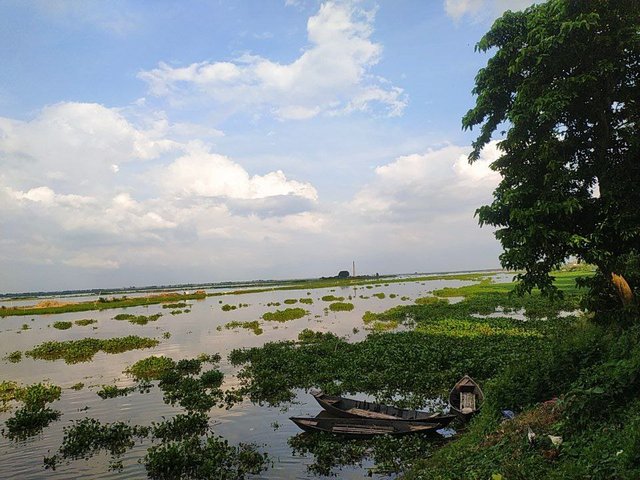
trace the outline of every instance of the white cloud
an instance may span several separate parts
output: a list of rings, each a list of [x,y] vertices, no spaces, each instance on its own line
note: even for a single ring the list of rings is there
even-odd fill
[[[467,211],[490,199],[490,194],[499,181],[499,175],[488,167],[499,155],[496,144],[492,142],[483,151],[480,159],[470,166],[467,160],[470,148],[450,145],[430,150],[423,154],[414,154],[400,157],[390,163],[376,168],[374,180],[358,192],[351,203],[351,207],[354,211],[367,215],[384,216],[395,222],[399,222],[436,215],[443,216],[455,211]]]
[[[406,105],[406,97],[401,88],[388,85],[386,81],[370,74],[370,69],[379,62],[383,46],[370,40],[373,30],[373,12],[367,12],[346,3],[325,2],[316,14],[308,19],[307,32],[310,45],[294,62],[283,64],[255,55],[246,54],[232,62],[198,62],[185,67],[174,67],[161,62],[156,69],[140,72],[139,77],[148,83],[151,94],[169,99],[174,102],[183,102],[195,97],[200,101],[203,97],[215,102],[253,110],[258,107],[263,107],[280,119],[301,120],[322,114],[339,114],[380,109],[390,116],[400,115]]]
[[[282,171],[269,172],[265,175],[250,175],[245,169],[225,156],[209,152],[207,148],[197,142],[193,142],[187,148],[186,154],[178,158],[165,168],[159,169],[158,174],[160,183],[165,190],[177,196],[225,197],[235,199],[247,199],[252,200],[278,196],[291,195],[317,201],[317,192],[311,184],[288,180]]]
[[[444,7],[447,14],[456,21],[464,17],[471,19],[473,21],[489,21],[499,16],[507,10],[518,11],[538,2],[535,0],[444,0]]]

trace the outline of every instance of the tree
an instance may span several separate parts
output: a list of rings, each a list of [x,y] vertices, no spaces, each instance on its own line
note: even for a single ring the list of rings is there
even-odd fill
[[[519,12],[507,12],[495,22],[475,48],[482,52],[494,52],[486,66],[477,73],[475,86],[476,104],[463,118],[463,128],[481,127],[468,160],[475,161],[496,131],[501,130],[499,145],[502,155],[491,166],[503,176],[490,205],[483,206],[476,211],[480,223],[498,227],[496,234],[504,249],[499,259],[505,268],[525,270],[518,277],[520,294],[538,287],[544,294],[557,295],[550,272],[572,256],[597,266],[597,276],[589,281],[591,305],[601,312],[620,311],[623,307],[612,280],[617,273],[630,287],[634,297],[623,309],[637,312],[638,289],[640,284],[640,38],[640,2],[632,0],[551,0]]]

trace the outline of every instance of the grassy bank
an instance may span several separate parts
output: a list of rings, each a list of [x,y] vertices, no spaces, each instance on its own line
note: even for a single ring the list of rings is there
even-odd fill
[[[21,307],[8,307],[2,306],[0,309],[0,317],[14,316],[56,314],[63,313],[122,308],[148,305],[164,303],[177,302],[193,299],[203,299],[207,296],[204,290],[190,294],[168,293],[132,298],[124,297],[107,299],[103,298],[93,301],[73,303],[51,302],[42,302],[41,306],[39,304]]]
[[[640,371],[640,349],[635,334],[626,331],[623,337],[590,324],[587,318],[574,312],[579,306],[581,291],[575,287],[575,279],[586,272],[559,272],[555,282],[564,297],[551,302],[537,293],[522,297],[509,295],[514,284],[497,284],[487,280],[471,286],[433,292],[438,296],[418,299],[416,305],[400,306],[379,314],[369,312],[364,319],[369,323],[404,325],[408,331],[371,333],[364,341],[353,343],[329,333],[304,331],[296,342],[273,342],[257,348],[233,350],[229,360],[240,368],[241,393],[255,401],[277,405],[294,399],[296,389],[320,388],[330,393],[368,393],[383,401],[409,406],[444,405],[433,399],[444,395],[461,376],[468,373],[482,384],[488,397],[481,415],[475,419],[467,432],[442,445],[425,446],[420,439],[406,440],[405,452],[391,463],[408,478],[478,479],[501,478],[586,478],[588,468],[602,469],[607,475],[593,478],[637,478],[635,464],[640,436],[633,431],[639,418],[635,372]],[[389,459],[376,458],[374,446],[317,437],[314,441],[292,439],[292,448],[315,458],[309,470],[327,474],[344,465],[358,464],[365,456],[374,461],[376,471],[389,471]],[[501,413],[506,408],[519,414],[512,422],[501,423]],[[527,438],[528,426],[535,431],[539,439],[530,447]],[[562,436],[566,443],[556,448],[547,435]],[[625,414],[631,414],[632,427],[621,422]],[[600,442],[608,442],[605,453],[599,454]],[[561,396],[560,402],[540,403]]]

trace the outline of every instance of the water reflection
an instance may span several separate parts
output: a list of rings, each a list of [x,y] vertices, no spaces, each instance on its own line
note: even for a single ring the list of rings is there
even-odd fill
[[[437,280],[426,282],[411,281],[387,285],[277,291],[209,297],[203,300],[189,302],[191,312],[173,315],[159,304],[122,309],[20,317],[7,317],[0,320],[0,357],[17,350],[26,351],[45,341],[52,340],[62,341],[89,337],[102,339],[130,335],[148,336],[159,339],[161,343],[153,349],[135,350],[115,355],[98,352],[92,362],[67,365],[62,361],[37,361],[24,357],[20,363],[3,363],[1,380],[15,380],[24,385],[46,380],[63,387],[62,398],[50,405],[63,413],[62,417],[37,436],[13,443],[4,437],[0,438],[0,454],[4,457],[0,467],[0,478],[138,478],[146,476],[144,468],[139,462],[150,443],[137,444],[122,459],[123,471],[108,471],[108,455],[98,455],[87,461],[76,461],[53,472],[43,470],[42,458],[55,452],[61,442],[64,426],[90,415],[103,422],[128,421],[134,424],[147,425],[175,415],[180,410],[164,404],[159,388],[153,388],[146,394],[134,393],[127,396],[103,400],[94,393],[104,384],[133,385],[132,380],[122,373],[126,367],[150,355],[165,355],[175,360],[194,357],[201,353],[221,353],[220,369],[225,373],[225,388],[237,386],[236,371],[228,362],[227,355],[233,348],[262,346],[266,342],[295,339],[303,329],[334,333],[353,342],[361,340],[367,335],[361,318],[365,311],[382,312],[397,305],[408,304],[436,289],[468,285],[474,282],[451,280]],[[284,409],[242,402],[231,409],[213,408],[208,415],[216,433],[228,439],[231,444],[255,443],[273,459],[273,467],[253,478],[276,479],[309,478],[309,466],[314,464],[313,455],[295,455],[287,441],[299,434],[298,428],[287,418],[291,416],[312,416],[318,412],[318,405],[309,394],[299,391],[293,404]],[[261,321],[262,313],[288,307],[301,307],[309,312],[303,318],[283,323]],[[139,315],[163,314],[157,321],[142,325],[115,320],[114,316],[123,312]],[[341,296],[355,305],[352,311],[332,312],[326,309],[330,303],[322,300],[325,295]],[[362,478],[373,463],[366,461],[340,470],[340,478],[351,479]],[[263,331],[259,336],[244,328],[227,329],[223,326],[231,321],[244,322],[260,320]],[[59,330],[50,326],[56,321],[74,321],[87,318],[96,320],[96,324]],[[223,304],[248,306],[229,311],[222,311]],[[68,388],[80,381],[87,386],[78,392]],[[11,412],[0,413],[0,422],[4,423]],[[301,298],[312,298],[313,304],[299,303]],[[297,300],[296,304],[286,305],[286,299]],[[374,297],[375,293],[385,293],[385,298]]]

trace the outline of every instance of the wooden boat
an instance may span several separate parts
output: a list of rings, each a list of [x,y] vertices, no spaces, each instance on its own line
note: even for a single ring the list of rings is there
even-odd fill
[[[347,438],[367,438],[379,435],[390,435],[399,436],[422,433],[432,433],[439,429],[441,425],[422,422],[401,421],[395,420],[360,418],[340,418],[319,416],[314,418],[304,417],[290,417],[291,420],[303,430],[309,432],[324,432],[338,434]]]
[[[459,381],[455,385],[449,394],[449,403],[453,411],[461,417],[466,420],[478,412],[484,399],[484,395],[478,384],[470,377],[466,375]]]
[[[457,416],[438,413],[431,413],[415,410],[404,409],[377,403],[346,398],[338,396],[327,395],[321,392],[312,392],[313,396],[323,409],[337,417],[350,418],[370,418],[403,421],[408,421],[432,423],[437,423],[441,428],[446,426]]]

